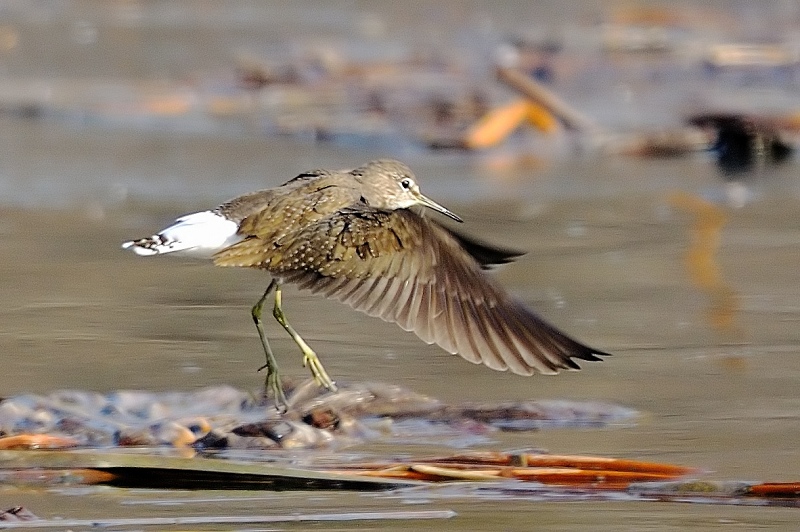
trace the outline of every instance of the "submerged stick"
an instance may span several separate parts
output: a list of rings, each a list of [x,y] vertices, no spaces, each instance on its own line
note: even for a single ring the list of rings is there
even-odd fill
[[[596,123],[570,105],[557,95],[516,68],[498,67],[497,74],[499,79],[528,98],[545,108],[561,121],[567,128],[588,133],[598,132],[600,128]]]
[[[160,518],[81,519],[40,519],[28,521],[16,521],[0,522],[0,529],[25,528],[89,528],[139,526],[197,525],[208,524],[245,524],[324,521],[332,522],[434,519],[448,519],[457,516],[456,512],[449,510],[433,510],[426,511],[351,512],[339,513],[245,516],[195,516]]]

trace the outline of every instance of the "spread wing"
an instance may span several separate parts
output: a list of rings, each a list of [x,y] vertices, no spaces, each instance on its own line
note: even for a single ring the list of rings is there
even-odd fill
[[[481,266],[462,245],[458,237],[437,224],[408,210],[385,212],[357,208],[342,210],[302,229],[267,249],[262,243],[262,267],[285,281],[341,301],[360,311],[400,325],[403,329],[415,332],[424,342],[433,343],[474,363],[482,363],[495,370],[510,370],[518,374],[555,373],[560,369],[580,368],[572,359],[598,360],[605,354],[573,340],[550,325],[508,294],[481,270]]]

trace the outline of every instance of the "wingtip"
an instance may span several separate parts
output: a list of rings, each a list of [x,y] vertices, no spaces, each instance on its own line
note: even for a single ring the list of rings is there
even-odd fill
[[[591,350],[591,355],[595,356],[594,360],[598,361],[602,361],[602,358],[597,358],[600,357],[609,357],[613,356],[613,354],[597,350]]]
[[[597,362],[602,362],[604,359],[601,357],[609,357],[614,355],[601,351],[591,348],[586,347],[586,350],[576,357],[586,361]],[[580,365],[574,364],[578,367],[575,369],[580,369]]]
[[[578,353],[569,355],[564,359],[565,369],[572,371],[582,370],[582,366],[578,364],[575,359],[583,360],[591,362],[602,362],[604,359],[600,357],[612,356],[611,354],[583,346],[585,347]]]

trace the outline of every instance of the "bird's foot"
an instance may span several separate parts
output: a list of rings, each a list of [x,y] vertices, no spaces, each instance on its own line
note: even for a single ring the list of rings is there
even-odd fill
[[[309,368],[317,385],[325,388],[332,392],[336,392],[338,389],[336,386],[334,381],[330,378],[316,354],[312,352],[308,352],[304,354],[303,365]]]
[[[274,399],[276,408],[282,415],[288,411],[288,402],[277,370],[271,367],[267,364],[258,370],[267,369],[267,373],[265,381],[265,387],[268,397],[271,393]]]

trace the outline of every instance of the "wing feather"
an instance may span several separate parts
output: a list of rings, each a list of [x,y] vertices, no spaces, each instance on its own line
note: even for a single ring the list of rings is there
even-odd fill
[[[467,329],[460,335],[469,339],[469,347],[460,348],[460,353],[467,352],[468,348],[484,365],[498,371],[504,371],[508,369],[508,365],[505,362],[491,347],[486,340],[487,331],[482,327],[482,324],[469,298],[462,299],[455,296],[452,298],[459,309],[464,321],[467,325]]]
[[[380,307],[390,287],[391,279],[385,276],[379,279],[373,286],[373,290],[369,295],[363,306],[365,312],[372,317],[380,317]],[[361,307],[353,307],[357,309]]]
[[[278,246],[264,246],[260,262],[275,276],[346,303],[356,309],[414,332],[425,342],[436,343],[448,352],[457,353],[470,362],[484,364],[491,368],[526,375],[579,368],[572,358],[595,360],[607,354],[577,342],[543,320],[508,294],[482,270],[490,258],[480,261],[475,256],[475,249],[464,249],[464,240],[443,227],[409,210],[387,212],[349,207],[298,230]],[[502,256],[491,256],[492,261],[499,262]],[[247,256],[254,252],[244,245]]]
[[[431,297],[432,287],[430,283],[421,283],[418,288],[415,294],[418,300],[417,309],[417,318],[414,331],[417,336],[425,342],[431,344],[435,342],[435,336],[432,331],[431,326],[432,321],[431,302]]]

